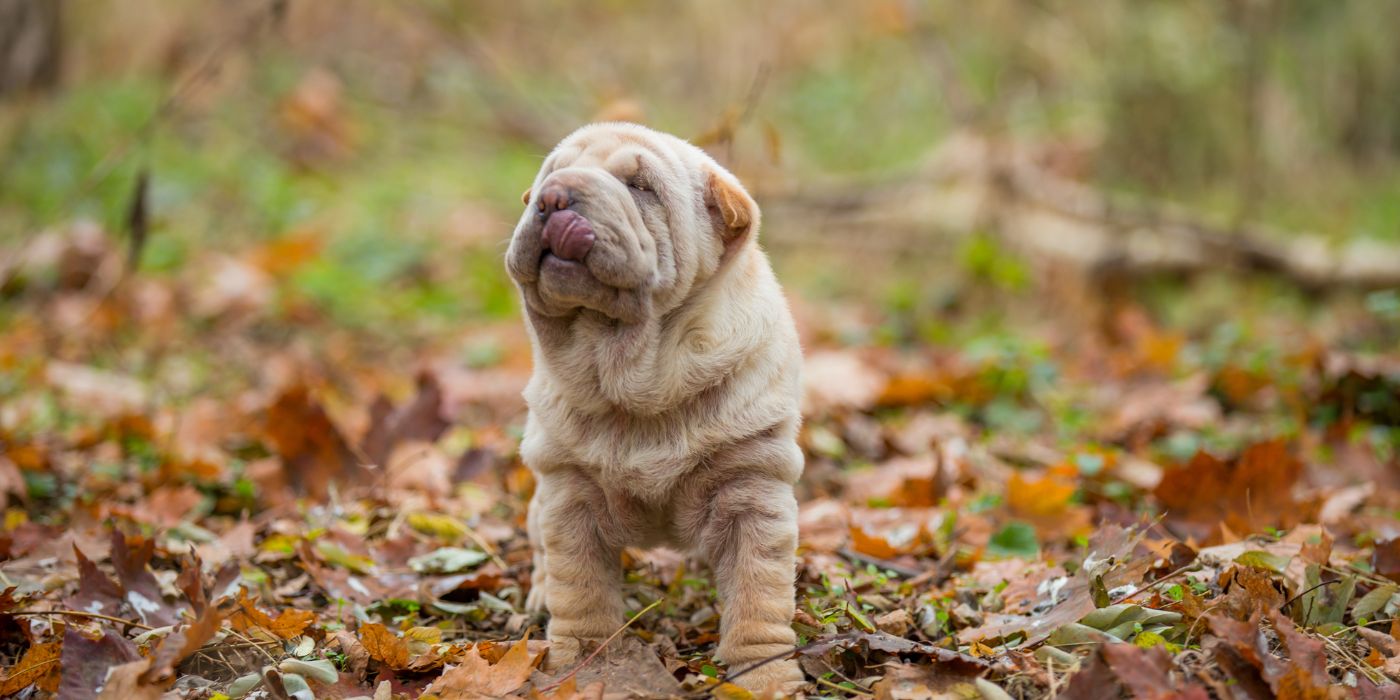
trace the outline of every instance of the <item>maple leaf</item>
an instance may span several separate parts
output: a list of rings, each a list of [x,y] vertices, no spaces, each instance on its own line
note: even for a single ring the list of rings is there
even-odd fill
[[[79,577],[78,591],[63,602],[68,608],[84,612],[117,616],[123,601],[122,589],[104,573],[74,544],[73,549],[76,559]]]
[[[1295,499],[1293,490],[1303,471],[1303,463],[1290,453],[1284,442],[1277,440],[1255,444],[1245,449],[1235,461],[1227,462],[1201,451],[1184,467],[1167,470],[1153,493],[1168,511],[1167,517],[1191,528],[1194,534],[1209,542],[1220,542],[1224,529],[1243,534],[1260,532],[1269,527],[1285,529],[1310,520],[1316,513],[1316,504]]]
[[[360,642],[371,658],[384,664],[392,669],[404,669],[409,665],[410,657],[410,650],[408,642],[387,629],[384,625],[377,623],[367,623],[360,626]]]
[[[235,630],[245,632],[255,628],[261,629],[280,639],[291,639],[300,635],[316,619],[316,614],[310,610],[284,609],[274,618],[260,610],[248,596],[246,588],[240,587],[237,599],[238,608],[230,615],[229,620]]]
[[[13,667],[9,669],[0,685],[0,696],[11,696],[31,685],[35,685],[42,690],[53,692],[57,690],[60,680],[62,642],[50,642],[33,644]]]
[[[348,442],[306,385],[296,384],[283,391],[266,410],[263,423],[263,435],[283,461],[283,471],[290,479],[296,492],[315,498],[325,498],[333,481],[353,481],[362,477],[367,472],[359,465]]]
[[[370,408],[371,424],[361,444],[361,451],[375,464],[385,465],[394,447],[402,443],[413,441],[435,442],[450,425],[442,416],[443,391],[436,375],[429,372],[421,372],[418,377],[417,393],[411,401],[396,409],[384,395],[379,396]]]
[[[67,700],[90,700],[97,697],[98,690],[106,684],[108,672],[112,668],[141,659],[137,646],[123,636],[105,631],[96,639],[89,638],[70,625],[64,633],[62,656],[62,677],[58,696]]]
[[[158,582],[148,567],[154,553],[155,539],[138,538],[135,550],[129,547],[126,536],[117,530],[113,530],[111,559],[117,574],[117,578],[124,594],[124,600],[136,613],[144,623],[153,627],[169,626],[177,621],[177,611],[165,602]]]
[[[483,658],[476,647],[467,650],[459,664],[448,669],[426,691],[437,695],[443,700],[470,700],[503,697],[519,689],[525,682],[534,666],[535,659],[529,653],[526,642],[522,640],[513,645],[499,661],[493,665]]]

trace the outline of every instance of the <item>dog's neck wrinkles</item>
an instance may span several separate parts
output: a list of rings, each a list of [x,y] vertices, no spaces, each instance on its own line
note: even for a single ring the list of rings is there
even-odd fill
[[[753,292],[752,275],[732,273],[739,266],[753,267],[758,255],[756,249],[741,250],[707,281],[695,287],[685,304],[665,314],[646,313],[638,323],[624,323],[587,310],[560,319],[528,314],[537,336],[536,360],[548,374],[561,378],[551,383],[556,391],[568,392],[570,403],[585,412],[621,411],[638,416],[656,416],[678,408],[708,389],[719,385],[757,351],[767,333],[737,332],[729,326],[740,322],[750,329],[771,324],[762,312],[765,306],[748,301]],[[710,310],[719,303],[728,307],[731,313],[717,314]]]

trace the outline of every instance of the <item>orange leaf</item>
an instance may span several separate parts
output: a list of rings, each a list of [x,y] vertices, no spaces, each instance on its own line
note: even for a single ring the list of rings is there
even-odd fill
[[[33,684],[48,692],[56,692],[60,678],[61,642],[33,644],[15,666],[10,669],[0,687],[0,695],[8,697]]]
[[[236,631],[246,631],[254,627],[261,628],[282,639],[291,639],[301,634],[315,619],[315,612],[290,609],[282,610],[275,619],[258,609],[248,597],[246,589],[240,589],[238,599],[239,608],[230,616],[230,621]]]
[[[379,661],[393,669],[402,669],[408,666],[410,659],[410,650],[407,642],[393,633],[383,625],[378,623],[368,623],[360,626],[360,640],[372,659]]]

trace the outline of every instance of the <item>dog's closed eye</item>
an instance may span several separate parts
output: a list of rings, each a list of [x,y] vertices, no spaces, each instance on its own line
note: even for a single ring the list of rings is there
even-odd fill
[[[644,178],[639,175],[628,179],[626,184],[632,190],[640,192],[651,192],[652,188],[651,187]]]

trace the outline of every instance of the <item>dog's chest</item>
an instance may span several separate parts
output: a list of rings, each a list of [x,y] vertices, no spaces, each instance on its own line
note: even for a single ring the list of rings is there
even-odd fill
[[[642,502],[653,504],[664,502],[677,483],[695,468],[706,448],[683,420],[661,418],[644,420],[608,415],[586,417],[575,416],[573,420],[557,424],[551,432],[561,438],[554,442],[569,452],[570,460],[594,473],[604,487]]]

